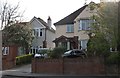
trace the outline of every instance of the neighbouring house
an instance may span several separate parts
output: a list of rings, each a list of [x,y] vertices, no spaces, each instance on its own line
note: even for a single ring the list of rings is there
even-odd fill
[[[52,42],[55,38],[55,31],[52,27],[52,21],[50,17],[48,17],[47,22],[47,23],[43,20],[41,18],[33,17],[31,21],[30,22],[32,31],[33,29],[33,34],[34,38],[32,43],[31,50],[32,53],[36,53],[37,52],[39,48],[54,48],[55,47],[53,42]]]
[[[55,43],[56,47],[61,46],[63,46],[67,48],[67,50],[74,49],[86,49],[87,47],[87,43],[89,39],[88,33],[85,32],[88,30],[90,30],[90,26],[93,21],[93,20],[90,19],[93,14],[95,14],[96,10],[90,10],[90,4],[95,3],[93,2],[92,2],[87,5],[85,5],[79,9],[67,16],[59,21],[55,23],[54,24],[56,28],[56,38],[53,42]]]

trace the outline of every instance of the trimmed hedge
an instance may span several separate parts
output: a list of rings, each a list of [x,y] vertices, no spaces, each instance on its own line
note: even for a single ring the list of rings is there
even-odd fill
[[[30,54],[25,54],[27,55],[17,56],[16,59],[16,65],[26,64],[31,63],[32,59],[32,56],[34,55]]]

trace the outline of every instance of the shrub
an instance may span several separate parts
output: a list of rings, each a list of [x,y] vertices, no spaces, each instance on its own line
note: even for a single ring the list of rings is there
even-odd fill
[[[120,63],[120,56],[119,52],[112,52],[106,59],[106,64],[116,64]]]
[[[49,51],[49,56],[52,58],[61,58],[61,56],[66,50],[66,48],[62,47],[58,47],[54,48],[50,53]]]
[[[109,49],[110,49],[108,41],[105,39],[103,35],[97,34],[99,35],[93,36],[95,37],[90,38],[87,45],[88,47],[87,46],[88,55],[93,55],[102,56],[100,55],[105,56],[108,54],[109,54]]]
[[[16,59],[16,65],[26,64],[31,63],[32,58],[32,54],[25,54],[27,55],[17,56]]]
[[[43,54],[45,54],[49,51],[47,50],[42,50],[38,53]]]

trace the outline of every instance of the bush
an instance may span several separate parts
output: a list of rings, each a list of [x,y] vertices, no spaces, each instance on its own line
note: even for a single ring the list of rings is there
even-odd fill
[[[109,51],[110,47],[108,42],[104,37],[103,35],[99,34],[95,36],[91,38],[90,38],[87,45],[88,47],[87,46],[88,55],[91,55],[102,56],[100,55],[104,56],[109,55]]]
[[[61,58],[61,56],[66,50],[66,48],[62,47],[58,47],[54,48],[50,53],[49,51],[49,56],[52,58]]]
[[[107,57],[106,60],[106,64],[116,64],[120,63],[120,56],[119,52],[113,52],[110,54],[111,55]]]
[[[31,63],[32,59],[32,56],[34,55],[30,54],[26,54],[28,55],[17,56],[16,59],[16,65],[26,64]]]

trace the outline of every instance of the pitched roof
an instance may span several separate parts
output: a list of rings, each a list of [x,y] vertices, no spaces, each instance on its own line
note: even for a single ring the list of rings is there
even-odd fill
[[[40,18],[37,18],[35,17],[38,21],[42,23],[47,29],[53,32],[54,32],[56,31],[52,28],[50,28],[46,22]]]
[[[72,13],[66,17],[55,23],[54,24],[55,26],[58,25],[70,24],[74,24],[74,21],[77,16],[89,5],[86,5],[84,6]]]
[[[45,21],[40,18],[38,18],[36,19],[44,25],[44,26],[48,27],[48,25]]]

